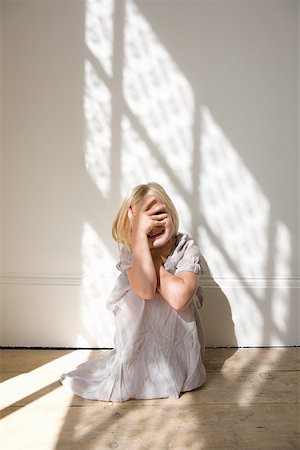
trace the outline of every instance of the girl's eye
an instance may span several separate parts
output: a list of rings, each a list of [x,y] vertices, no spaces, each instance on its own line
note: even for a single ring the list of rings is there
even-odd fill
[[[154,214],[154,215],[158,215],[168,213],[165,211],[159,211]]]

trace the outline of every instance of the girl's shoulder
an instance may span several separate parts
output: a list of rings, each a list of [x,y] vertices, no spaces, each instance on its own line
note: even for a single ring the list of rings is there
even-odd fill
[[[198,249],[200,251],[194,240],[190,236],[188,233],[185,233],[179,232],[176,237],[175,246],[175,250],[177,249],[178,251],[185,247],[186,248],[194,247]]]
[[[200,249],[196,243],[193,238],[192,238],[186,233],[178,233],[175,244],[175,249],[173,253],[177,255],[177,256],[181,256],[189,254],[193,254],[201,256],[201,252]]]
[[[174,274],[183,271],[190,271],[199,274],[205,272],[203,265],[203,258],[200,249],[192,238],[186,233],[180,233],[176,236],[175,249],[168,257],[164,265],[167,270]],[[124,245],[120,248],[120,253],[119,260],[116,266],[119,271],[124,272],[132,266],[132,255],[131,250],[128,246]]]
[[[190,271],[199,274],[205,272],[203,265],[203,257],[200,250],[198,246],[192,238],[186,233],[178,233],[176,238],[175,249],[166,261],[165,268],[169,271],[173,273],[178,273],[182,271]]]

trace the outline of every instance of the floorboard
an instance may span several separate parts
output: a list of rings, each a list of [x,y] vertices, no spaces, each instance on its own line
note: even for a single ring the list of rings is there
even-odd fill
[[[202,388],[182,395],[179,399],[132,400],[122,403],[89,401],[73,395],[57,381],[60,374],[89,359],[99,355],[101,351],[73,350],[34,350],[6,349],[0,351],[0,409],[0,436],[1,450],[98,450],[114,448],[127,450],[186,449],[226,449],[231,450],[256,449],[275,450],[300,449],[299,425],[300,421],[299,396],[300,348],[277,348],[272,349],[207,349],[205,359],[207,371],[207,382]]]

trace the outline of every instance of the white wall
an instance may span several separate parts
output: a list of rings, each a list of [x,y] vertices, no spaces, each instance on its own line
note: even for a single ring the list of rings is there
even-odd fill
[[[130,187],[140,182],[154,180],[161,182],[173,197],[181,217],[181,229],[190,232],[200,245],[213,277],[208,272],[202,281],[205,291],[203,317],[208,345],[299,345],[299,162],[298,158],[299,92],[299,5],[297,1],[173,1],[112,2],[108,1],[10,1],[2,1],[3,48],[2,58],[3,114],[3,287],[2,345],[65,346],[113,346],[114,319],[105,307],[105,301],[116,277],[117,248],[110,235],[110,228],[121,197]]]

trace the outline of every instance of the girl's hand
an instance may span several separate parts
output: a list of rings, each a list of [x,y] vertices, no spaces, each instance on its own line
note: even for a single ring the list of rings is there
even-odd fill
[[[166,206],[158,201],[155,197],[146,197],[139,202],[128,210],[128,216],[130,224],[132,238],[134,239],[140,236],[147,237],[153,228],[160,226],[163,226],[163,220],[167,217],[167,213],[165,211]]]
[[[155,197],[148,197],[142,199],[130,208],[128,212],[128,216],[131,230],[132,258],[132,265],[127,271],[130,286],[137,295],[146,300],[154,298],[157,287],[157,272],[161,266],[156,268],[151,254],[148,236],[154,226],[163,225],[164,219],[168,216],[165,212],[165,205],[161,204]]]

